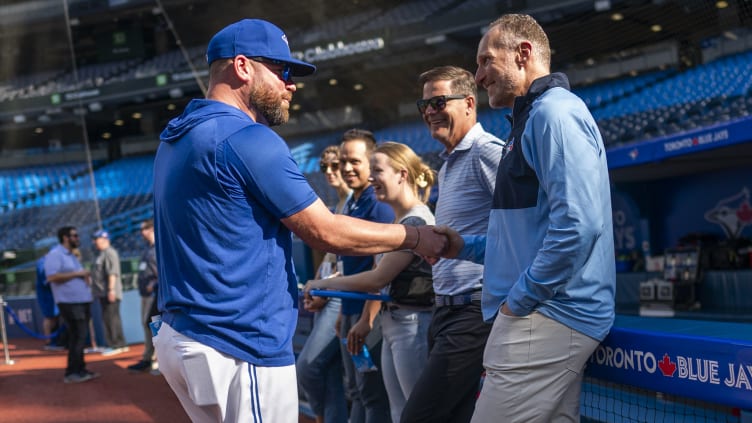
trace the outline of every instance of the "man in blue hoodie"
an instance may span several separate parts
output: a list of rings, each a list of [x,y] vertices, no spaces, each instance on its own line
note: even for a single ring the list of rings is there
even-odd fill
[[[314,249],[349,255],[367,255],[408,248],[429,257],[441,254],[447,239],[426,227],[374,223],[332,213],[316,195],[294,161],[286,143],[269,127],[286,123],[295,86],[292,77],[312,74],[316,67],[292,57],[285,34],[277,26],[263,20],[245,19],[221,29],[209,42],[206,58],[210,66],[207,98],[192,100],[182,115],[172,120],[162,134],[154,165],[154,196],[156,243],[159,273],[158,301],[162,317],[154,342],[163,375],[193,421],[259,421],[291,423],[298,421],[297,386],[292,340],[297,318],[297,281],[292,260],[292,232]]]
[[[485,263],[482,302],[484,319],[494,321],[484,352],[485,379],[471,422],[579,422],[580,385],[586,361],[609,330],[614,320],[615,267],[609,179],[604,146],[597,125],[584,103],[570,91],[566,75],[550,72],[550,50],[547,35],[532,17],[525,15],[504,15],[489,26],[478,47],[476,83],[488,91],[490,105],[494,108],[512,107],[512,130],[499,165],[487,234],[459,236],[456,232],[444,229],[452,241],[447,256]]]

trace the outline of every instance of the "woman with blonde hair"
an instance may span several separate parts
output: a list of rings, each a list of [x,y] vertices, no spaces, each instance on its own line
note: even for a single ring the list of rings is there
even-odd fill
[[[392,421],[398,422],[407,399],[422,370],[428,355],[428,328],[430,323],[433,297],[430,265],[419,256],[407,250],[384,253],[372,270],[356,274],[309,281],[305,289],[331,289],[371,293],[380,291],[391,296],[391,301],[382,303],[381,318],[381,327],[383,338],[381,361],[384,383],[389,399]],[[371,157],[371,175],[369,179],[374,188],[377,199],[392,206],[396,217],[395,223],[418,226],[435,224],[434,217],[426,203],[435,180],[435,172],[407,145],[395,142],[384,142],[376,147]],[[363,339],[348,339],[348,349],[352,355],[359,353],[363,345]]]

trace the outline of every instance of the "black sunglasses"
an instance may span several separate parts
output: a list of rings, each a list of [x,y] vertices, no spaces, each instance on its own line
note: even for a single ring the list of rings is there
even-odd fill
[[[292,77],[291,73],[292,69],[290,64],[278,60],[263,58],[265,57],[251,57],[250,59],[260,63],[273,65],[282,66],[282,70],[278,73],[278,77],[280,77],[283,81],[288,82],[292,81]]]
[[[320,163],[320,169],[322,173],[326,173],[330,167],[333,172],[337,172],[339,169],[339,162],[337,161],[327,163],[323,162]]]
[[[422,99],[417,101],[416,104],[418,109],[421,114],[425,113],[429,105],[436,111],[440,111],[444,110],[448,101],[452,100],[463,99],[467,97],[467,95],[455,94],[457,95],[443,95],[437,96],[427,99]]]

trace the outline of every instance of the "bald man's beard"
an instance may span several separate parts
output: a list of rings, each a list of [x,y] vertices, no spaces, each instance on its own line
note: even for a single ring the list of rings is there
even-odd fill
[[[270,89],[266,88],[261,82],[254,84],[249,97],[249,104],[251,108],[257,110],[267,123],[268,127],[278,126],[287,122],[289,118],[289,110],[283,106],[283,100],[281,95],[277,95]]]

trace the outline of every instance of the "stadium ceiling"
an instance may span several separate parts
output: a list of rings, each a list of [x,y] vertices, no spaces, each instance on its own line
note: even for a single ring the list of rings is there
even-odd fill
[[[428,19],[402,24],[396,20],[371,31],[352,30],[329,39],[321,29],[331,24],[365,16],[372,20],[410,6],[425,7],[426,1],[374,0],[288,0],[281,2],[258,0],[4,0],[0,3],[0,81],[47,71],[60,74],[105,60],[102,41],[110,39],[116,31],[136,32],[141,38],[142,62],[153,56],[183,47],[203,46],[219,28],[244,16],[265,18],[285,28],[293,50],[315,59],[320,71],[313,77],[300,79],[305,85],[295,94],[292,120],[298,124],[280,130],[294,136],[307,128],[309,133],[346,125],[342,110],[358,110],[362,126],[376,129],[406,119],[416,120],[413,103],[422,93],[416,82],[419,73],[436,65],[453,64],[475,70],[475,49],[488,22],[506,12],[527,12],[538,18],[551,38],[553,70],[565,70],[573,66],[593,66],[637,54],[646,46],[675,42],[684,67],[696,61],[701,42],[732,28],[752,25],[752,1],[730,0],[721,8],[712,0],[576,0],[562,1],[540,0],[471,1],[443,0]],[[82,138],[78,116],[85,113],[90,140],[101,141],[104,133],[112,138],[155,137],[169,118],[177,114],[189,98],[202,96],[198,85],[189,79],[176,89],[149,92],[125,91],[79,107],[56,107],[34,111],[19,109],[0,118],[3,148],[45,147],[50,136],[65,143]],[[308,55],[338,47],[340,41],[347,53]],[[370,43],[379,47],[357,51],[357,43]],[[143,117],[136,122],[129,118],[138,114]]]

